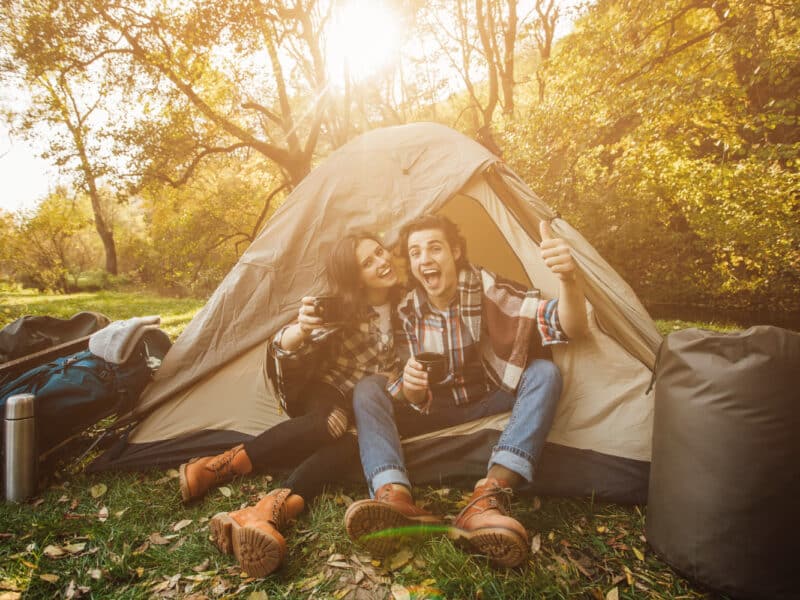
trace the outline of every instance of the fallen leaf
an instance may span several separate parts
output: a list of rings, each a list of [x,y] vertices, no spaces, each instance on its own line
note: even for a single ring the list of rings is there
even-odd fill
[[[352,590],[352,586],[346,586],[335,591],[333,596],[335,600],[341,600],[350,594]]]
[[[98,515],[98,519],[100,522],[104,522],[108,519],[109,515],[109,511],[107,507],[105,506],[104,506],[99,510]]]
[[[399,551],[390,557],[388,561],[387,568],[391,571],[395,571],[400,569],[410,562],[413,557],[413,552],[405,548]]]
[[[40,579],[45,581],[49,583],[55,583],[59,580],[59,576],[55,574],[51,574],[47,573],[49,574],[40,574],[39,577]]]
[[[532,503],[532,505],[533,511],[537,511],[541,509],[542,505],[542,501],[541,500],[538,496],[534,496]]]
[[[129,509],[129,507],[127,507],[119,511],[116,511],[114,514],[115,517],[118,518],[122,517]]]
[[[136,570],[137,575],[139,578],[143,577],[144,573],[144,568],[142,567],[137,567]]]
[[[43,550],[43,554],[49,558],[57,558],[65,556],[66,552],[61,547],[52,545],[47,545]]]
[[[169,544],[169,538],[162,536],[159,532],[155,532],[150,534],[149,539],[150,543],[156,545],[164,545]]]
[[[360,584],[363,579],[364,579],[365,575],[364,571],[359,569],[360,570],[357,570],[353,578],[353,583],[357,585]]]
[[[628,585],[632,585],[634,584],[634,580],[633,575],[630,569],[626,566],[623,567],[623,568],[625,575],[626,581]]]
[[[645,558],[643,552],[637,548],[632,546],[632,550],[634,554],[639,561],[644,561]]]
[[[69,501],[69,497],[67,495],[63,495],[56,501],[59,503],[65,503]]]
[[[596,527],[596,531],[601,534],[607,532],[607,528],[605,526],[601,525]]]
[[[134,555],[138,555],[144,553],[150,546],[150,542],[149,540],[145,540],[142,544],[135,549],[133,550],[132,554]]]
[[[90,493],[92,497],[96,499],[102,497],[107,491],[108,489],[105,483],[100,483],[95,485],[90,488]]]
[[[173,479],[179,477],[179,471],[176,469],[172,468],[167,470],[166,473],[169,477]]]
[[[398,584],[393,584],[391,587],[392,598],[395,600],[411,600],[411,594],[409,590],[403,586]]]
[[[531,544],[531,554],[535,554],[539,552],[541,548],[541,534],[537,533],[533,538]]]
[[[194,521],[190,519],[184,519],[172,525],[172,530],[176,532],[179,531],[184,528],[191,524]]]
[[[555,538],[555,533],[556,532],[552,531],[548,534],[547,538],[549,541],[553,541]]]
[[[609,592],[608,591],[605,597],[605,600],[619,600],[619,592],[617,587],[613,587]]]
[[[247,597],[247,600],[269,600],[267,592],[261,590],[251,592]]]
[[[14,591],[18,592],[22,591],[20,587],[13,581],[5,579],[0,581],[0,590]]]
[[[203,572],[207,570],[210,563],[210,559],[206,558],[202,563],[194,567],[192,567],[192,570],[198,573],[199,573]]]
[[[218,488],[218,489],[221,494],[226,497],[231,497],[232,493],[231,489],[226,486],[222,486]]]
[[[102,570],[98,569],[94,568],[96,569],[91,569],[88,573],[91,578],[95,580],[99,580],[102,579]]]
[[[428,588],[435,585],[436,584],[436,580],[432,578],[430,578],[422,581],[420,584],[423,587]]]
[[[15,591],[5,591],[0,593],[0,600],[21,600],[21,592]]]
[[[63,549],[71,554],[77,554],[84,551],[86,545],[85,541],[80,543],[70,544],[64,546]]]
[[[338,494],[334,500],[337,505],[342,506],[348,507],[355,501],[350,497],[343,494]]]

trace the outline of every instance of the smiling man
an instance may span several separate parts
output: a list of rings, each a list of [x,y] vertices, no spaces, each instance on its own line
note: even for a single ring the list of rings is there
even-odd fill
[[[499,566],[514,567],[527,558],[528,542],[526,529],[508,513],[511,490],[524,481],[531,481],[561,393],[561,374],[551,361],[541,359],[529,360],[530,345],[563,343],[584,333],[587,328],[585,301],[579,274],[567,242],[554,236],[548,223],[541,224],[543,262],[560,278],[559,300],[544,301],[536,289],[528,290],[467,262],[466,244],[456,225],[443,216],[427,215],[412,221],[401,230],[401,244],[417,287],[398,305],[398,320],[402,325],[400,340],[405,342],[405,367],[401,377],[391,382],[380,376],[367,377],[355,387],[354,407],[362,465],[373,498],[352,503],[344,517],[350,538],[365,541],[372,551],[384,553],[396,547],[403,527],[436,523],[440,520],[414,503],[402,453],[400,439],[511,410],[510,420],[489,458],[487,476],[476,483],[472,497],[454,523],[455,538]],[[438,383],[430,382],[422,364],[414,358],[422,352],[442,353],[448,362],[447,376]]]

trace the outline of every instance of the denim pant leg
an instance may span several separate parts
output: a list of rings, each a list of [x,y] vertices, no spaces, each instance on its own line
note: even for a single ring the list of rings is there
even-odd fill
[[[410,486],[404,463],[399,432],[396,424],[392,397],[385,390],[387,379],[377,374],[363,378],[356,386],[353,393],[353,408],[358,436],[359,451],[365,477],[370,489],[370,495],[374,495],[375,490],[387,483],[396,483]]]
[[[531,362],[522,374],[509,422],[492,452],[488,467],[496,464],[507,468],[523,477],[528,482],[532,481],[535,464],[540,455],[553,420],[562,388],[562,379],[559,369],[550,361],[537,359]]]

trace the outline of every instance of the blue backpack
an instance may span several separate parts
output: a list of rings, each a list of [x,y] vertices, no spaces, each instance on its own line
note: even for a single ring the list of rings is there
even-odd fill
[[[37,447],[40,455],[100,420],[113,414],[123,414],[129,411],[145,387],[151,380],[154,372],[170,345],[169,337],[162,330],[154,329],[144,335],[127,361],[119,365],[110,363],[86,350],[53,361],[30,370],[0,388],[0,414],[4,414],[6,401],[9,396],[24,393],[30,393],[36,396],[34,407],[36,422]]]

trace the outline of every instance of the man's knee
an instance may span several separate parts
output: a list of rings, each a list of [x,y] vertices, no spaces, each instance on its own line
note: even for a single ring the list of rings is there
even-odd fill
[[[527,379],[546,380],[551,380],[560,383],[562,378],[560,370],[552,361],[543,359],[535,359],[528,365],[523,373],[523,377]]]
[[[562,376],[559,368],[551,361],[543,359],[536,359],[528,365],[522,375],[520,383],[520,389],[527,389],[530,385],[541,386],[552,389],[559,396],[562,389]]]
[[[372,375],[364,378],[357,383],[354,389],[353,396],[353,408],[356,413],[366,408],[369,408],[381,403],[389,396],[385,391],[387,380],[384,376],[376,375]]]

